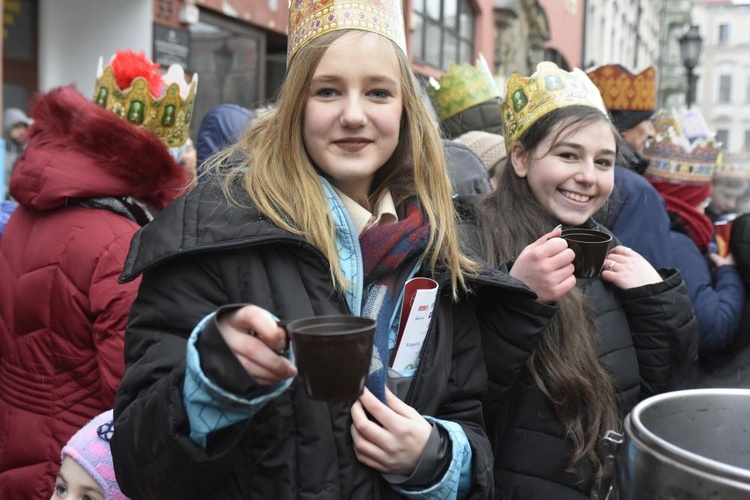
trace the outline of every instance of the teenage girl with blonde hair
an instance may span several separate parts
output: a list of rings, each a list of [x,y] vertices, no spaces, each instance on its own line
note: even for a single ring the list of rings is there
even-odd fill
[[[122,279],[144,275],[128,328],[126,350],[127,369],[115,406],[117,430],[112,447],[122,491],[136,498],[208,497],[227,498],[387,498],[391,497],[488,498],[493,494],[492,457],[483,427],[480,398],[486,387],[475,298],[469,291],[481,275],[484,287],[532,304],[533,293],[506,275],[492,274],[462,254],[440,139],[428,116],[399,38],[357,29],[335,29],[298,45],[290,28],[290,60],[287,77],[274,109],[257,120],[239,143],[214,160],[218,171],[233,167],[220,186],[208,181],[174,204],[135,238]],[[372,365],[364,393],[354,402],[328,403],[309,399],[289,355],[278,355],[285,347],[285,333],[275,320],[332,314],[366,315],[378,319]],[[412,275],[433,278],[440,286],[429,328],[415,368],[397,372],[386,365],[395,345],[403,285]]]

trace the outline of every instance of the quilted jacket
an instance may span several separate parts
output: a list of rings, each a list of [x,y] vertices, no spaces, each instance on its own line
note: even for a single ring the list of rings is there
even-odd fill
[[[124,370],[123,339],[127,317],[139,283],[117,284],[133,234],[141,227],[127,210],[93,208],[92,199],[100,200],[100,204],[130,196],[147,201],[153,208],[162,208],[179,193],[187,178],[158,138],[92,103],[69,86],[41,96],[32,108],[33,123],[28,147],[14,169],[10,189],[19,204],[6,227],[0,246],[0,447],[0,499],[39,499],[51,496],[63,446],[74,433],[96,415],[113,406],[115,393]],[[112,207],[125,207],[123,203],[113,202]]]

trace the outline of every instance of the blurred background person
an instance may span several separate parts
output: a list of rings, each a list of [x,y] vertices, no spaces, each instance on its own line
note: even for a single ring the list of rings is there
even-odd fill
[[[714,222],[733,219],[738,213],[737,200],[741,199],[750,186],[750,154],[742,153],[724,154],[721,165],[716,170],[713,181],[713,187],[710,202],[706,208],[706,215]]]
[[[458,65],[451,62],[446,73],[437,80],[431,77],[428,89],[431,95],[438,117],[442,134],[446,139],[454,139],[469,131],[478,130],[502,135],[502,119],[500,110],[501,94],[497,87],[494,78],[484,57],[480,54],[474,66],[468,63]]]
[[[619,64],[607,64],[590,70],[586,73],[600,91],[613,123],[623,139],[620,145],[620,158],[615,168],[615,187],[609,201],[597,215],[597,219],[614,233],[623,245],[630,247],[643,256],[656,268],[671,268],[669,258],[669,221],[664,202],[659,193],[641,176],[648,166],[648,161],[642,157],[645,145],[653,137],[654,127],[650,119],[655,112],[656,100],[656,70],[651,66],[636,74]]]
[[[655,118],[656,135],[643,152],[650,162],[645,176],[663,197],[670,217],[670,229],[671,259],[673,266],[679,269],[687,286],[691,302],[700,326],[700,359],[701,363],[724,351],[737,333],[745,300],[745,291],[731,252],[723,257],[711,249],[714,232],[713,222],[703,213],[711,195],[713,174],[717,163],[721,158],[719,145],[713,141],[712,135],[701,114],[694,109],[689,110],[659,110]],[[686,131],[694,131],[690,137]]]
[[[4,158],[5,178],[6,186],[9,182],[11,173],[18,158],[26,146],[28,139],[28,129],[32,122],[25,112],[17,108],[9,108],[4,112],[3,122],[5,126],[5,160]],[[6,191],[5,186],[1,186],[4,199]]]
[[[490,179],[489,166],[479,153],[479,149],[471,148],[469,144],[474,144],[476,137],[463,137],[468,133],[479,131],[495,135],[495,144],[502,145],[502,120],[500,110],[500,93],[484,57],[480,54],[474,66],[468,63],[460,65],[453,63],[449,65],[448,71],[437,80],[431,77],[427,89],[437,116],[437,122],[444,139],[446,159],[456,194],[467,195],[486,195],[494,189]],[[487,160],[494,155],[485,149],[482,150]],[[497,153],[504,153],[504,147]],[[480,159],[479,163],[474,156]]]
[[[196,143],[197,163],[197,173],[199,182],[206,169],[204,164],[209,157],[238,141],[244,131],[256,118],[256,114],[251,110],[235,104],[220,104],[209,109],[200,124]]]
[[[145,55],[122,50],[103,68],[100,60],[94,103],[69,85],[38,96],[30,109],[34,122],[30,129],[28,146],[13,172],[9,189],[19,205],[11,216],[0,242],[0,451],[0,499],[43,499],[51,496],[60,462],[59,451],[74,433],[96,415],[112,407],[124,370],[124,331],[139,282],[117,284],[133,235],[159,211],[184,191],[189,180],[186,170],[176,162],[167,149],[181,146],[187,137],[197,79],[187,86],[182,68],[173,65],[165,76]]]
[[[479,130],[467,132],[458,137],[455,141],[466,146],[476,154],[482,162],[487,171],[493,191],[496,187],[503,167],[507,158],[504,137],[501,135]]]

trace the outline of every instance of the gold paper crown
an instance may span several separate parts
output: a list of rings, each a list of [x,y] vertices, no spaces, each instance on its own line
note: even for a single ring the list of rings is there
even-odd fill
[[[121,90],[117,84],[113,69],[109,64],[102,69],[102,59],[100,58],[97,73],[97,82],[95,87],[94,102],[104,108],[112,111],[133,125],[147,129],[162,140],[167,147],[177,147],[183,145],[189,137],[189,127],[192,116],[197,87],[198,75],[194,74],[189,85],[185,82],[184,69],[174,63],[163,77],[166,89],[162,96],[156,97],[151,94],[148,81],[142,77],[134,78],[129,87]]]
[[[702,114],[696,110],[674,110],[668,111],[663,109],[658,111],[653,120],[656,132],[654,139],[649,142],[644,149],[643,157],[651,161],[644,175],[665,181],[698,185],[711,184],[716,167],[722,165],[721,145],[715,142]]]
[[[400,0],[289,0],[288,62],[290,62],[299,49],[313,39],[322,34],[341,29],[357,29],[376,33],[390,39],[398,45],[405,54],[407,53],[403,11]]]
[[[553,110],[574,105],[583,105],[593,107],[599,110],[608,118],[607,110],[602,100],[601,94],[584,72],[577,68],[570,72],[566,72],[553,63],[546,61],[538,64],[536,72],[527,78],[514,73],[507,81],[505,98],[501,106],[506,148],[509,154],[514,143],[536,121]]]
[[[437,82],[431,77],[429,90],[441,121],[451,117],[476,105],[493,98],[499,98],[500,94],[490,69],[484,57],[480,54],[475,67],[467,63],[460,65],[454,63],[450,64],[447,72]]]
[[[586,73],[600,91],[606,107],[611,111],[654,111],[656,104],[656,72],[654,67],[650,66],[636,75],[620,65],[613,64],[601,66]]]

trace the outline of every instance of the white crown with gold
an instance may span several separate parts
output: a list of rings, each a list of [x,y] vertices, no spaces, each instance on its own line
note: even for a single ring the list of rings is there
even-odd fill
[[[659,110],[653,119],[656,132],[654,139],[648,142],[642,156],[650,161],[645,175],[662,181],[700,185],[711,184],[716,168],[721,166],[723,162],[720,143],[716,142],[702,114],[695,109],[688,110],[683,109]]]
[[[344,29],[357,29],[376,33],[386,37],[398,45],[405,54],[407,53],[403,11],[400,0],[289,0],[289,25],[287,61],[290,62],[299,49],[316,37],[332,31]]]
[[[161,96],[155,96],[150,93],[148,81],[143,77],[135,77],[127,89],[119,89],[112,65],[103,66],[103,61],[100,57],[97,72],[97,79],[94,96],[95,103],[115,113],[135,126],[145,128],[162,140],[167,147],[178,147],[184,144],[189,137],[189,127],[193,112],[198,80],[197,73],[192,76],[190,83],[186,82],[184,69],[176,64],[171,65],[162,77],[166,88]]]

